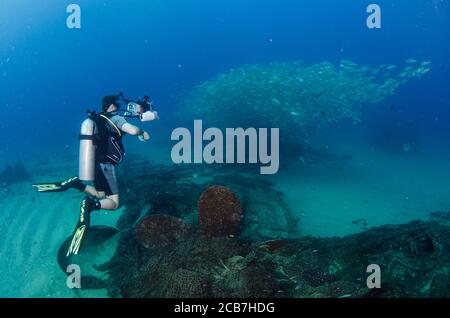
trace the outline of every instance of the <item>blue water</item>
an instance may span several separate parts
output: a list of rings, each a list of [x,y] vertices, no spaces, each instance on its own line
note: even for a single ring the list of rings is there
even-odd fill
[[[137,140],[125,140],[129,148],[153,159],[168,160],[171,145],[170,132],[178,126],[179,101],[196,85],[218,74],[243,65],[302,60],[307,65],[328,61],[337,64],[342,60],[350,60],[361,65],[400,64],[411,58],[431,61],[431,72],[402,86],[395,94],[377,105],[370,105],[363,109],[361,123],[354,125],[345,120],[326,127],[314,136],[315,148],[351,157],[352,161],[342,166],[300,165],[284,165],[276,179],[278,188],[286,194],[286,200],[291,208],[304,218],[300,234],[343,235],[359,230],[350,223],[353,219],[367,218],[372,225],[426,218],[427,213],[437,209],[450,210],[448,177],[450,173],[450,88],[450,0],[378,0],[374,1],[330,0],[207,0],[92,1],[86,0],[62,1],[0,0],[0,108],[2,115],[0,122],[0,165],[20,160],[30,167],[36,167],[38,161],[59,158],[66,154],[75,169],[78,146],[77,134],[86,109],[99,109],[102,96],[122,91],[130,96],[151,95],[162,120],[142,125],[152,133],[153,142],[143,150]],[[366,26],[366,6],[373,2],[379,3],[382,10],[382,29],[370,31]],[[66,24],[66,6],[74,2],[81,6],[81,29],[67,29]],[[404,154],[405,134],[421,141],[418,153]]]
[[[375,65],[383,63],[398,63],[411,57],[433,61],[433,70],[426,79],[413,82],[404,87],[401,95],[393,97],[394,102],[403,104],[408,113],[424,121],[428,127],[446,134],[446,123],[448,119],[449,35],[449,1],[378,1],[382,9],[382,30],[368,30],[365,25],[367,15],[365,2],[356,4],[352,1],[269,1],[135,1],[127,5],[120,1],[77,1],[82,10],[82,30],[71,30],[66,27],[66,7],[70,2],[43,1],[39,5],[32,1],[2,1],[0,13],[1,32],[0,55],[2,75],[0,89],[2,110],[9,115],[2,122],[1,153],[13,159],[23,157],[26,152],[39,146],[67,143],[77,131],[85,108],[98,106],[103,95],[121,90],[131,95],[150,94],[167,120],[176,110],[177,97],[193,85],[227,69],[245,64],[302,59],[307,63],[348,59],[364,65]],[[438,125],[433,121],[436,114],[441,118]],[[171,127],[166,120],[162,126]]]

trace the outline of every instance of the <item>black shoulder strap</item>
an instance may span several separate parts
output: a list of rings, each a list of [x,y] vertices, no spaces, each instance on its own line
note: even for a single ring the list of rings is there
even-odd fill
[[[98,128],[100,134],[105,133],[113,134],[119,137],[119,138],[122,137],[122,133],[115,123],[110,119],[113,115],[106,113],[100,113],[95,120],[97,124]],[[108,122],[110,129],[107,128],[106,125]]]
[[[79,135],[79,140],[87,140],[96,141],[97,139],[95,135]]]

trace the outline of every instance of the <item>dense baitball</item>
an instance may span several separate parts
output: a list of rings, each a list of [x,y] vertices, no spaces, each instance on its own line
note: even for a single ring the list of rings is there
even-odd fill
[[[187,237],[191,230],[192,226],[180,219],[167,215],[160,214],[158,215],[152,215],[142,220],[136,227],[136,238],[139,243],[146,248],[153,247],[163,247],[177,242]]]
[[[227,71],[199,84],[183,97],[180,104],[182,118],[200,118],[216,127],[277,127],[296,135],[304,135],[312,129],[344,119],[350,119],[355,122],[359,122],[361,118],[362,108],[368,104],[376,104],[395,94],[400,87],[412,79],[421,77],[430,71],[431,62],[410,59],[402,65],[361,66],[351,61],[345,60],[337,64],[326,62],[310,65],[306,65],[299,61],[250,65],[244,65]]]
[[[202,193],[198,203],[199,221],[203,234],[214,237],[233,235],[239,234],[243,213],[240,201],[234,193],[227,188],[222,186],[212,186]]]

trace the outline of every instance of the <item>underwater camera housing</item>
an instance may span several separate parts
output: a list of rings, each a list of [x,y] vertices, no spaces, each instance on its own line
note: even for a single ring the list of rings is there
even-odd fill
[[[124,99],[127,104],[127,109],[124,116],[129,117],[138,117],[143,122],[151,121],[158,118],[158,114],[153,108],[153,104],[149,97],[145,95],[143,99],[139,99],[135,101],[130,100],[124,97],[122,93],[119,95]]]

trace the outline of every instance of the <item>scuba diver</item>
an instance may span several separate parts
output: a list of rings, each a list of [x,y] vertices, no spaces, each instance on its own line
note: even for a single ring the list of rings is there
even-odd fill
[[[61,182],[32,184],[38,191],[43,193],[62,192],[72,188],[88,194],[81,202],[79,219],[73,234],[66,256],[77,255],[90,225],[90,213],[101,209],[108,210],[116,210],[119,206],[119,189],[116,175],[115,166],[121,162],[125,154],[122,138],[125,134],[136,136],[142,141],[148,141],[150,136],[147,132],[138,127],[127,122],[126,118],[138,118],[143,122],[158,119],[158,113],[153,108],[148,96],[134,101],[128,99],[121,93],[117,95],[109,95],[104,97],[102,101],[102,113],[88,111],[88,118],[82,124],[80,138],[79,169],[79,176],[70,178]],[[125,101],[127,105],[127,111],[121,111],[121,101]],[[93,181],[93,186],[84,183],[83,181]]]

